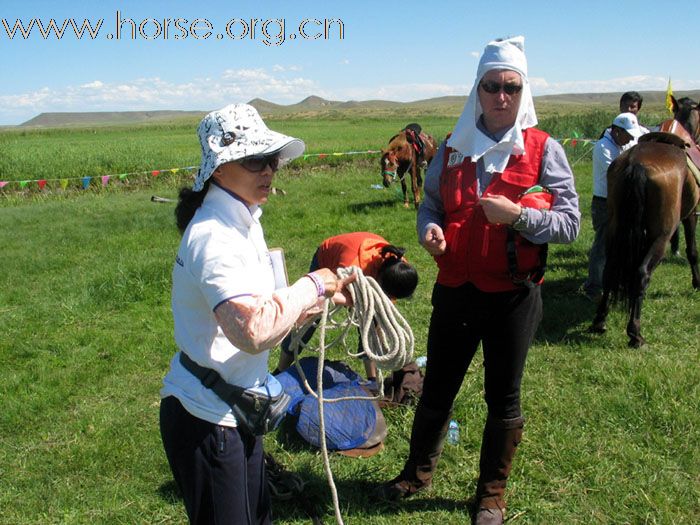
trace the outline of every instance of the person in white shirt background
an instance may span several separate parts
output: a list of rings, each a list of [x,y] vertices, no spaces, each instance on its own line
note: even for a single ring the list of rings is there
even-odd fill
[[[605,231],[608,219],[607,208],[607,171],[609,166],[622,152],[636,144],[638,138],[646,132],[638,124],[636,115],[631,112],[622,112],[614,119],[611,127],[607,128],[594,147],[593,154],[593,196],[591,206],[591,213],[594,232],[594,240],[589,255],[588,276],[583,286],[584,293],[592,302],[597,302],[602,295],[603,281],[603,272],[605,264]]]

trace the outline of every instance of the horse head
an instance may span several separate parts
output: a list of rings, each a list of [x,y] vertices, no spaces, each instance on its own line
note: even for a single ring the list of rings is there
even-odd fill
[[[384,187],[389,187],[392,182],[398,177],[397,172],[399,163],[395,150],[387,150],[389,151],[382,150],[381,163],[383,182]]]
[[[696,144],[700,144],[700,110],[698,103],[687,97],[676,100],[672,95],[672,110],[674,115],[674,119],[678,121],[690,134]]]

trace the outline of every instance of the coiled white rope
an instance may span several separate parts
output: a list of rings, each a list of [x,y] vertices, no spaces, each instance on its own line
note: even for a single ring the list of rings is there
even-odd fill
[[[337,492],[330,464],[326,442],[324,414],[324,403],[346,400],[369,400],[383,397],[383,375],[380,370],[394,371],[401,369],[413,359],[414,337],[410,326],[392,302],[381,289],[375,279],[364,275],[360,268],[354,267],[338,268],[337,275],[342,279],[353,273],[357,274],[356,279],[348,285],[353,305],[347,308],[336,307],[329,313],[330,299],[325,300],[321,314],[308,320],[304,325],[293,334],[290,347],[293,351],[297,370],[307,391],[318,400],[318,406],[320,426],[319,430],[324,467],[332,495],[337,524],[343,525]],[[325,357],[325,350],[341,343],[349,355],[358,357],[362,355],[375,363],[380,372],[377,377],[379,392],[376,397],[361,396],[345,397],[324,400],[322,382]],[[304,345],[301,338],[317,322],[319,326],[319,337],[317,375],[317,393],[312,390],[298,361],[299,348]],[[359,326],[364,354],[350,352],[345,344],[345,338],[351,326]],[[326,329],[329,327],[341,329],[340,335],[328,345],[325,344]],[[347,310],[347,318],[342,324],[332,320],[332,315],[342,309]]]

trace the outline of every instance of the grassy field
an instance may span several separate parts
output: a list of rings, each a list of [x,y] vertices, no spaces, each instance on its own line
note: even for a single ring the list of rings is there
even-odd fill
[[[170,274],[179,239],[174,225],[172,204],[151,203],[151,194],[173,197],[188,177],[176,175],[133,183],[127,192],[117,185],[88,190],[5,192],[0,195],[0,400],[0,524],[186,524],[183,505],[175,492],[158,433],[158,390],[175,349],[170,312]],[[528,421],[508,490],[510,524],[662,524],[697,523],[700,512],[700,383],[700,295],[690,288],[690,272],[684,259],[669,257],[654,274],[643,311],[643,332],[649,343],[640,350],[627,349],[623,312],[612,312],[607,335],[597,336],[587,333],[594,307],[577,291],[586,274],[586,254],[593,237],[590,223],[591,165],[584,147],[569,148],[584,216],[580,238],[571,246],[552,246],[544,291],[545,315],[530,355],[523,385],[523,409]],[[397,304],[415,331],[417,355],[424,355],[435,264],[415,241],[415,212],[403,208],[396,188],[374,190],[380,174],[376,155],[296,162],[275,181],[287,194],[272,196],[262,218],[269,246],[284,246],[290,278],[302,275],[319,240],[342,231],[372,230],[409,249],[407,255],[420,271],[420,282],[414,298]],[[367,494],[379,483],[397,474],[406,455],[413,411],[409,408],[386,409],[389,432],[385,451],[367,460],[331,457],[345,522],[351,524],[469,523],[466,503],[475,488],[481,429],[485,415],[481,363],[477,355],[458,398],[455,412],[461,428],[461,444],[446,447],[432,491],[396,506],[371,502]],[[143,127],[12,132],[0,134],[0,180],[21,180],[41,173],[71,177],[194,165],[199,154],[192,122]],[[290,119],[273,123],[273,128],[304,137],[311,152],[376,149],[407,121],[379,119],[312,121]],[[279,432],[266,436],[266,445],[278,460],[307,480],[306,499],[317,507],[326,524],[335,521],[319,453]],[[576,120],[554,119],[543,122],[554,133],[582,133],[610,116],[597,114]],[[298,500],[274,504],[276,524],[310,523]],[[437,117],[420,123],[437,137],[446,134],[454,119]]]

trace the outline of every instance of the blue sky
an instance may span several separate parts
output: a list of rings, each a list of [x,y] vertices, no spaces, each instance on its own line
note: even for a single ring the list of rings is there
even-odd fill
[[[670,75],[675,91],[700,88],[700,69],[687,56],[700,56],[700,45],[686,38],[694,25],[682,29],[682,15],[657,0],[571,2],[502,0],[498,2],[446,1],[438,2],[382,1],[275,1],[219,0],[215,2],[125,0],[61,1],[3,0],[0,4],[0,54],[3,72],[0,88],[0,124],[17,124],[46,111],[113,111],[175,109],[204,111],[258,97],[281,104],[295,103],[312,94],[335,100],[382,99],[408,101],[446,95],[466,95],[471,88],[480,52],[491,38],[524,34],[533,94],[664,90]],[[47,25],[52,17],[59,26],[73,19],[79,28],[86,18],[94,28],[103,20],[96,38],[77,38],[69,24],[60,40],[53,34],[44,40],[35,24],[27,39],[17,29],[12,40],[8,35],[19,19],[26,30],[33,18]],[[327,40],[322,34],[322,20],[333,20]],[[121,38],[116,40],[117,11],[122,19]],[[305,31],[306,39],[299,35],[299,25],[306,19]],[[251,19],[258,19],[253,39]]]

